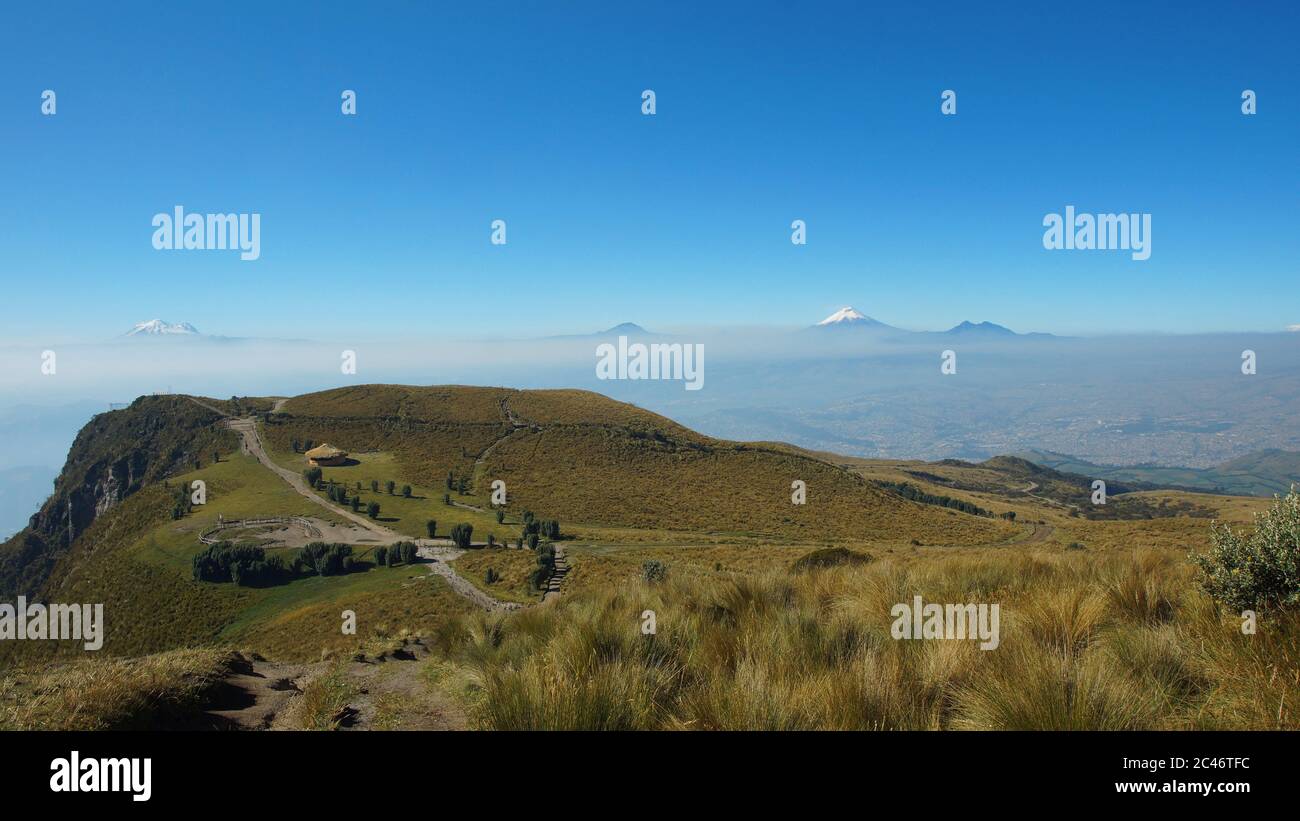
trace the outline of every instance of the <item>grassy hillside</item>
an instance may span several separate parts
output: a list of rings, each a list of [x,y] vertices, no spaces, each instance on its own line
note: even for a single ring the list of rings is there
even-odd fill
[[[271,400],[151,398],[92,422],[69,458],[61,489],[90,487],[92,516],[43,570],[39,593],[50,601],[105,603],[105,648],[88,661],[78,642],[0,642],[0,726],[126,728],[157,719],[178,727],[229,667],[227,649],[267,655],[277,662],[343,664],[373,643],[419,636],[421,652],[437,652],[418,676],[402,671],[403,698],[433,704],[454,693],[474,725],[491,728],[1081,728],[1294,727],[1295,629],[1283,616],[1248,642],[1196,587],[1186,555],[1206,546],[1211,517],[1240,526],[1266,505],[1266,500],[1111,486],[1115,517],[1084,509],[1088,479],[1014,458],[930,463],[842,458],[777,444],[713,440],[638,408],[582,391],[516,391],[494,388],[365,386],[290,398],[276,414]],[[450,564],[480,592],[527,607],[514,615],[487,615],[426,564],[373,566],[374,533],[351,530],[342,509],[316,504],[244,450],[222,425],[224,413],[256,414],[270,458],[297,474],[307,465],[291,442],[330,442],[351,452],[351,463],[322,471],[364,501],[380,501],[379,523],[407,537],[423,536],[430,518],[444,536],[455,523],[473,523],[475,542],[514,540],[524,509],[561,521],[571,569],[558,602],[541,606],[527,579],[536,563],[532,551],[474,549]],[[192,580],[201,534],[218,520],[271,516],[308,516],[329,532],[350,533],[359,566],[346,575],[302,577],[266,588]],[[889,606],[918,592],[930,601],[995,601],[1004,607],[1004,645],[994,654],[963,644],[888,641]],[[371,726],[400,726],[378,699],[344,687],[322,702],[337,708],[358,699]],[[866,563],[800,571],[799,558],[830,543],[850,548]],[[176,491],[198,478],[207,484],[208,503],[173,519]],[[505,480],[511,501],[500,524],[486,497],[492,479]],[[640,634],[637,613],[655,609],[661,632],[651,640]],[[790,504],[790,482],[807,482],[808,504]],[[645,582],[648,560],[667,567],[667,582]],[[355,636],[340,630],[344,610],[358,618]],[[984,516],[954,510],[954,501],[989,512]],[[447,490],[448,471],[467,488]]]
[[[664,583],[648,584],[636,579],[577,591],[548,606],[454,632],[445,652],[482,690],[472,703],[480,726],[492,729],[712,729],[716,730],[869,729],[1296,729],[1300,648],[1295,615],[1281,614],[1256,636],[1242,636],[1237,618],[1225,618],[1195,585],[1182,554],[1162,551],[1114,552],[1102,556],[1032,551],[968,557],[890,557],[867,564],[801,573],[770,569],[755,573],[699,574],[671,565]],[[996,650],[983,651],[972,641],[901,641],[891,638],[891,607],[918,594],[927,602],[993,601],[1001,604],[1001,641]],[[642,635],[638,615],[647,609],[657,613],[657,635]]]
[[[221,414],[181,396],[142,396],[125,409],[97,415],[78,433],[52,494],[25,529],[0,546],[0,597],[31,595],[39,591],[56,563],[100,516],[140,490],[199,463],[208,463],[214,451],[226,452],[236,446],[234,434],[218,426]]]
[[[293,464],[291,441],[328,442],[355,453],[375,451],[393,455],[394,479],[430,491],[438,497],[447,473],[470,479],[471,496],[484,505],[492,479],[505,480],[513,514],[526,509],[567,523],[759,536],[783,540],[921,541],[930,544],[968,544],[1000,541],[1011,534],[1010,527],[987,519],[933,510],[889,494],[850,472],[791,447],[742,444],[702,436],[655,414],[584,391],[518,391],[495,388],[365,386],[321,392],[291,399],[265,422],[265,437],[283,463]],[[791,504],[791,484],[797,479],[808,484],[807,504]],[[351,468],[332,470],[330,476],[344,482]]]

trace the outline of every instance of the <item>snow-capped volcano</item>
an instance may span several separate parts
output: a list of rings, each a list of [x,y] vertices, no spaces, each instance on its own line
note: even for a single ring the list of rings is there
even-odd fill
[[[888,327],[882,323],[858,311],[852,307],[846,306],[835,312],[818,323],[816,327]]]
[[[851,322],[865,320],[870,318],[847,305],[816,324],[823,326],[845,322]]]
[[[137,336],[188,335],[195,336],[200,335],[198,330],[191,324],[186,322],[178,323],[169,323],[159,319],[154,319],[139,323],[124,335],[128,337]]]

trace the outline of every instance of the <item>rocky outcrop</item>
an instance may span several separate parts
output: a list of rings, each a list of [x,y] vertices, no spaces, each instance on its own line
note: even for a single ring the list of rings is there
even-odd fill
[[[77,435],[51,497],[29,520],[29,526],[0,547],[0,601],[19,595],[36,596],[56,563],[93,522],[145,486],[209,460],[212,452],[232,450],[235,439],[219,425],[222,415],[179,396],[152,396],[139,398],[127,408],[97,415]]]

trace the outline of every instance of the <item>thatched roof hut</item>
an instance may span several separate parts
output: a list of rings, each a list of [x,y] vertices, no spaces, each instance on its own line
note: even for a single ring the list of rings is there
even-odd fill
[[[314,466],[335,466],[345,464],[349,453],[326,443],[308,450],[305,454],[310,464]]]

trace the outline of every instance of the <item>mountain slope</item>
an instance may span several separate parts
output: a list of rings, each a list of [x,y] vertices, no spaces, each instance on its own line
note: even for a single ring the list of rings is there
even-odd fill
[[[215,426],[221,414],[179,396],[148,396],[139,398],[127,408],[97,415],[78,433],[50,497],[31,518],[28,527],[0,546],[0,598],[37,593],[60,556],[99,518],[132,494],[177,472],[192,467],[195,461],[207,462],[212,452],[234,448],[234,435]]]
[[[267,419],[265,436],[274,449],[289,452],[291,441],[326,441],[350,451],[393,452],[405,479],[427,485],[450,473],[472,478],[472,492],[485,496],[493,479],[505,480],[512,510],[526,509],[565,521],[614,526],[749,534],[780,539],[924,540],[928,543],[975,543],[995,540],[1005,533],[1002,525],[972,516],[951,517],[896,498],[849,472],[791,446],[735,443],[704,436],[656,414],[587,391],[375,385],[333,390],[296,397]],[[807,504],[791,504],[791,484],[797,480],[807,483]]]

